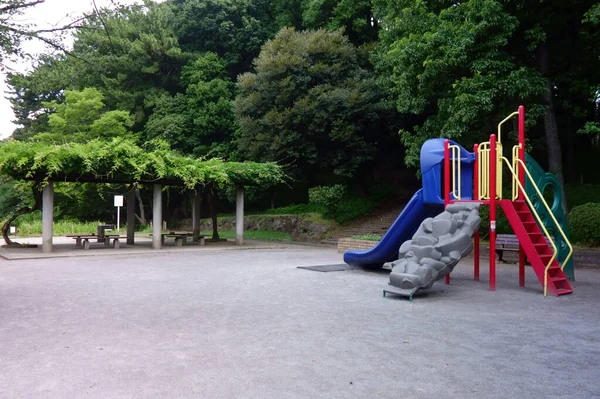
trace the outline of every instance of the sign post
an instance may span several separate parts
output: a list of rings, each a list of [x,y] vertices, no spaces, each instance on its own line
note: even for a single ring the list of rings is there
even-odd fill
[[[122,195],[115,195],[114,198],[114,206],[117,207],[117,231],[121,230],[120,229],[120,207],[122,207],[124,198]]]

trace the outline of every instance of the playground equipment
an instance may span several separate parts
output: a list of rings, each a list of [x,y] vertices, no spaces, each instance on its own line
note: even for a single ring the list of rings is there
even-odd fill
[[[525,108],[521,107],[499,123],[497,134],[492,134],[489,141],[474,145],[474,151],[470,152],[451,140],[445,139],[434,139],[426,141],[421,149],[421,167],[423,188],[416,193],[383,238],[374,248],[364,251],[347,251],[344,255],[344,261],[350,265],[368,268],[380,268],[384,263],[415,256],[402,251],[401,245],[412,237],[418,240],[415,233],[424,220],[439,214],[453,204],[471,204],[476,203],[489,207],[490,276],[489,281],[491,291],[496,289],[496,238],[497,206],[502,209],[520,243],[519,254],[519,286],[525,286],[525,256],[531,265],[544,289],[544,294],[562,295],[573,293],[567,277],[574,278],[572,259],[573,248],[570,244],[560,201],[562,189],[553,175],[544,173],[534,160],[525,154]],[[510,160],[503,154],[502,125],[518,115],[518,143],[512,149],[512,156]],[[399,288],[409,280],[420,287],[404,288],[404,295],[412,296],[408,291],[429,288],[435,279],[397,278],[393,269],[389,283]],[[480,259],[479,230],[473,229],[474,279],[479,280]],[[510,198],[503,198],[504,170],[508,170],[511,193]],[[554,191],[554,200],[551,208],[542,194],[549,185]],[[453,260],[442,269],[446,272],[446,283],[449,283],[449,273],[458,260]],[[406,274],[406,263],[398,261],[395,265],[404,265],[396,274]],[[461,251],[461,257],[465,255],[470,251]]]

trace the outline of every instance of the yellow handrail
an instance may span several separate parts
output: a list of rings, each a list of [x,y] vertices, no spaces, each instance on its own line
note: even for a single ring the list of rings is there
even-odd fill
[[[498,140],[496,148],[497,159],[496,170],[496,196],[500,201],[503,197],[503,192],[502,188],[503,182],[503,170],[502,165],[503,151],[503,147],[500,141]]]
[[[515,111],[508,116],[499,123],[497,129],[497,142],[500,143],[501,141],[501,126],[515,115],[519,115],[519,111]]]
[[[452,164],[452,169],[451,173],[452,177],[452,193],[456,200],[461,200],[461,170],[460,147],[457,145],[449,145],[448,147],[451,152]],[[456,174],[458,174],[458,178],[456,178]],[[458,185],[456,184],[458,180]]]
[[[512,154],[513,159],[512,166],[513,170],[517,170],[518,172],[518,162],[519,156],[518,152],[520,148],[520,145],[517,145],[513,147]],[[518,187],[516,183],[517,183],[519,179],[518,176],[513,175],[512,178],[513,178],[512,187],[512,200],[514,201],[518,199]]]
[[[478,191],[479,200],[490,200],[490,177],[489,179],[490,171],[490,142],[483,142],[478,146],[479,180],[479,193]],[[496,148],[497,159],[496,174],[496,195],[497,199],[502,199],[502,151],[502,144],[498,142]]]
[[[513,168],[508,160],[504,156],[502,158],[508,167],[513,177],[513,184],[516,182],[523,194],[539,225],[548,239],[553,249],[553,254],[545,268],[544,273],[544,296],[547,296],[547,286],[548,270],[556,258],[558,250],[554,241],[544,225],[538,213],[532,203],[523,186],[519,180],[518,175]],[[514,164],[520,164],[542,202],[548,211],[551,217],[565,241],[570,248],[570,252],[563,262],[561,269],[562,271],[572,255],[573,251],[572,246],[548,205],[530,173],[527,169],[524,162],[518,158],[518,155],[513,160]],[[515,153],[513,148],[513,155]]]

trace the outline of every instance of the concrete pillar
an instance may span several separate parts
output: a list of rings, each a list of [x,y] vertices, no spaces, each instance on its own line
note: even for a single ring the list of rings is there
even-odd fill
[[[42,205],[42,249],[44,253],[49,253],[53,251],[53,207],[54,203],[53,182],[51,181],[43,188]]]
[[[127,194],[127,216],[126,214],[127,220],[126,222],[127,226],[127,245],[134,245],[135,221],[135,188],[132,186]]]
[[[196,189],[194,191],[192,213],[192,221],[193,237],[192,235],[193,242],[198,242],[200,233],[200,216],[201,212],[202,196],[200,190]]]
[[[154,185],[153,206],[153,233],[153,249],[160,249],[162,246],[162,187],[159,183]]]
[[[243,239],[244,229],[244,188],[241,184],[236,187],[236,245],[243,245],[244,237]]]

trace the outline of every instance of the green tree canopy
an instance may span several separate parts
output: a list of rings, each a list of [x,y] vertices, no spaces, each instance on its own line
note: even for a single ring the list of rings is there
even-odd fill
[[[64,91],[65,100],[61,103],[54,101],[42,104],[52,112],[48,117],[49,132],[39,133],[33,136],[33,140],[49,143],[78,142],[82,143],[95,139],[107,139],[113,137],[122,137],[129,134],[129,129],[133,123],[130,115],[125,110],[105,111],[103,102],[104,97],[96,88],[87,88],[81,91]]]
[[[330,30],[335,30],[343,28],[345,33],[355,45],[359,45],[371,42],[375,42],[378,38],[379,22],[373,15],[371,0],[305,0],[303,3],[303,25],[308,28],[314,29],[321,28],[326,28]]]
[[[12,74],[8,80],[13,89],[11,98],[18,122],[25,127],[16,132],[15,138],[27,139],[37,133],[48,130],[46,111],[42,103],[54,100],[63,101],[63,90],[81,90],[93,87],[102,93],[105,106],[111,110],[121,110],[133,116],[133,132],[140,132],[160,96],[180,91],[179,80],[181,67],[191,58],[182,52],[172,27],[173,17],[170,8],[165,5],[148,2],[143,5],[102,10],[102,14],[89,16],[81,28],[76,31],[73,48],[70,52],[43,57],[33,71],[27,74]]]
[[[151,139],[160,138],[170,143],[172,147],[186,153],[192,153],[197,155],[220,156],[224,157],[228,155],[230,142],[235,126],[233,110],[234,88],[233,84],[227,76],[224,61],[214,53],[209,52],[198,58],[183,68],[181,80],[186,89],[185,94],[178,94],[174,96],[165,95],[157,101],[157,105],[145,128],[146,136]]]
[[[255,63],[256,72],[240,76],[237,87],[239,92],[236,102],[236,112],[241,128],[237,141],[240,155],[249,159],[264,161],[280,161],[293,164],[297,176],[312,179],[320,173],[333,173],[351,177],[362,163],[373,158],[376,149],[368,130],[378,120],[378,113],[382,110],[381,93],[369,73],[361,67],[357,50],[341,32],[329,32],[322,30],[311,32],[298,32],[290,28],[285,28],[272,40],[266,43]]]
[[[58,145],[48,145],[44,143],[26,143],[13,140],[0,143],[0,174],[17,179],[34,180],[44,182],[51,179],[61,181],[84,181],[135,183],[160,183],[183,186],[192,189],[199,186],[210,185],[221,187],[236,184],[256,185],[264,187],[283,182],[286,176],[276,163],[227,162],[217,159],[203,160],[181,155],[171,150],[166,142],[156,141],[149,144],[144,150],[129,139],[117,138],[111,140],[92,140],[85,143],[69,143]]]
[[[182,48],[189,52],[196,53],[214,52],[224,59],[230,71],[230,77],[234,78],[240,73],[247,71],[251,65],[252,61],[258,54],[262,45],[277,32],[275,17],[271,14],[270,0],[238,0],[234,1],[210,0],[170,0],[169,2],[175,15],[174,26]]]
[[[596,107],[600,49],[593,40],[593,30],[583,22],[586,14],[596,2],[591,0],[565,2],[556,0],[533,3],[520,0],[471,0],[459,2],[402,0],[393,2],[376,0],[377,17],[382,21],[381,40],[377,60],[380,75],[391,89],[399,111],[419,115],[421,121],[401,131],[401,138],[409,150],[408,164],[417,165],[420,145],[428,138],[443,136],[461,140],[466,144],[482,141],[495,131],[495,124],[522,103],[527,105],[529,138],[541,137],[540,147],[547,148],[549,170],[562,177],[561,146],[560,137],[566,146],[575,146],[574,132],[594,114]]]

